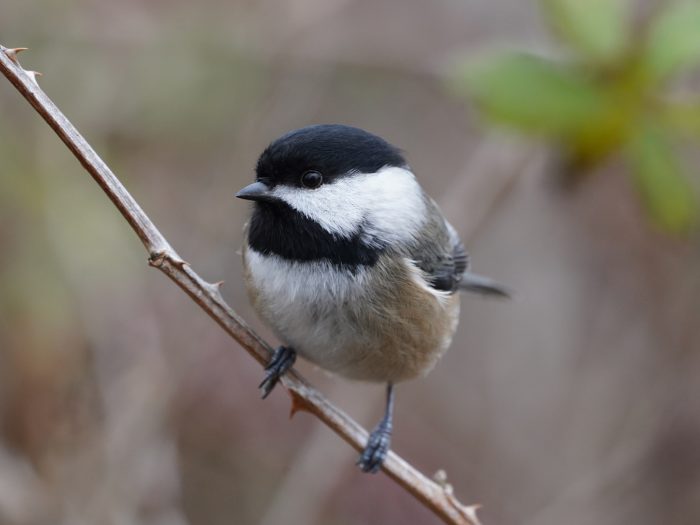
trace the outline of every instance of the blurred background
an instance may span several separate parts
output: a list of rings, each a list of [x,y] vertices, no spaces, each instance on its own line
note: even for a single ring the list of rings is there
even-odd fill
[[[700,59],[698,2],[447,0],[158,1],[6,0],[0,7],[0,44],[32,48],[20,57],[24,67],[44,72],[40,84],[105,159],[182,256],[208,281],[225,280],[223,295],[268,340],[276,342],[249,307],[241,281],[241,229],[250,206],[232,196],[252,179],[257,154],[280,133],[312,123],[337,122],[363,127],[402,147],[420,180],[464,238],[476,269],[510,285],[518,294],[510,303],[464,296],[460,328],[450,351],[428,377],[399,386],[393,448],[429,476],[443,468],[461,501],[481,504],[484,524],[697,524],[700,517],[700,253],[695,225],[700,113],[695,65]],[[70,153],[4,78],[0,83],[0,525],[131,524],[155,525],[436,523],[437,519],[384,475],[367,476],[354,467],[356,454],[316,420],[302,413],[289,420],[289,398],[281,388],[263,403],[258,395],[261,368],[170,282],[148,266],[139,240]],[[333,401],[368,428],[375,424],[383,410],[383,386],[342,381],[300,362],[301,371]]]

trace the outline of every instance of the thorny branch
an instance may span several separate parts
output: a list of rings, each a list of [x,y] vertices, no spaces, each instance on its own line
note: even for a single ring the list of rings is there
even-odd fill
[[[207,283],[179,256],[110,169],[57,107],[40,88],[36,80],[38,73],[24,70],[17,60],[17,54],[25,48],[8,49],[0,45],[0,70],[57,134],[107,195],[141,240],[149,254],[148,261],[150,265],[159,269],[173,281],[254,358],[262,364],[267,362],[271,353],[271,347],[249,328],[243,320],[224,300],[219,289],[220,283]],[[463,525],[480,525],[476,513],[478,506],[465,506],[458,501],[444,479],[430,480],[394,452],[390,452],[383,466],[384,472],[448,524]],[[367,439],[367,432],[346,414],[332,404],[293,369],[283,377],[282,381],[290,394],[292,402],[292,412],[305,411],[314,415],[356,450],[361,451]]]

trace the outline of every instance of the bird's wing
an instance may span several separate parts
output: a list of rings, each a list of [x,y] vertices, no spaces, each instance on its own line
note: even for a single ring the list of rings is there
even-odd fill
[[[448,235],[447,242],[440,243],[440,249],[431,261],[425,261],[421,268],[426,273],[430,286],[438,290],[450,292],[454,292],[458,289],[461,277],[468,267],[469,263],[468,255],[464,246],[453,227],[445,221],[445,227]]]
[[[434,207],[435,212],[428,215],[433,218],[427,225],[421,242],[414,245],[411,250],[411,258],[423,272],[427,283],[434,289],[447,292],[468,291],[504,297],[509,297],[510,293],[507,288],[489,278],[469,272],[470,262],[468,254],[455,229],[444,219],[433,201],[429,200],[428,205]]]
[[[426,204],[434,209],[428,213],[429,220],[418,240],[407,247],[407,254],[417,267],[421,270],[428,285],[437,290],[448,292],[454,292],[458,289],[461,276],[468,267],[468,255],[455,230],[443,217],[436,205],[430,198],[426,197]]]

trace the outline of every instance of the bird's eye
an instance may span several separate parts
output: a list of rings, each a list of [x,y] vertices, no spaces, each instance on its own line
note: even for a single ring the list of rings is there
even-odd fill
[[[301,177],[301,183],[304,187],[312,189],[317,188],[322,184],[323,180],[322,174],[317,171],[306,171]]]

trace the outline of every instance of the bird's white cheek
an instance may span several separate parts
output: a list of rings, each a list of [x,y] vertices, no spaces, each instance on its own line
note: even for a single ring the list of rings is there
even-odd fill
[[[294,209],[317,223],[330,233],[345,237],[349,237],[356,232],[362,222],[365,211],[356,192],[356,185],[343,181],[339,181],[333,184],[324,185],[314,190],[278,186],[273,192],[275,196],[288,204]]]
[[[408,169],[393,167],[384,169],[368,178],[363,186],[363,192],[366,205],[366,220],[365,233],[369,236],[374,236],[388,243],[409,241],[418,232],[425,222],[426,212],[426,206],[422,191],[413,174]]]
[[[350,237],[363,229],[368,236],[375,236],[387,242],[402,241],[408,240],[422,225],[425,219],[426,208],[422,192],[412,173],[405,168],[389,167],[374,173],[352,175],[314,190],[278,186],[273,194],[307,217],[316,222],[328,232],[343,237]]]

